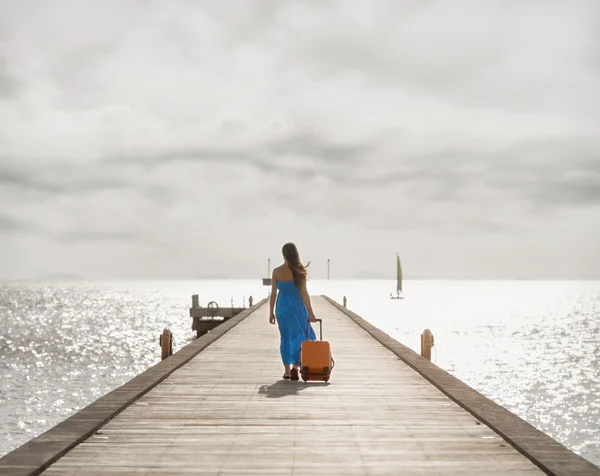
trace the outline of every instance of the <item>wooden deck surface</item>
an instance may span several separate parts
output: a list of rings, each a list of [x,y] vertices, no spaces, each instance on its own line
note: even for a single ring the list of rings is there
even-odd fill
[[[322,297],[313,297],[315,313],[324,320],[324,338],[331,342],[336,365],[329,384],[283,381],[277,328],[268,324],[268,304],[263,306],[105,425],[101,431],[76,447],[43,472],[48,475],[198,474],[227,475],[447,475],[528,475],[543,474],[540,469],[415,372]]]

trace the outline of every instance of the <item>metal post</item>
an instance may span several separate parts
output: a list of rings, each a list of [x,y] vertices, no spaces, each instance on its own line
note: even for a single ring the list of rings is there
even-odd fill
[[[327,262],[327,280],[331,279],[330,278],[330,259],[328,259]]]

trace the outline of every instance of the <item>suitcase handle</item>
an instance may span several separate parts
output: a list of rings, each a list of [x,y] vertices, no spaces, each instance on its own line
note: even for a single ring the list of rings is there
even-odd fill
[[[316,322],[319,322],[320,337],[319,335],[320,340],[322,340],[322,319],[318,318],[317,317]],[[310,324],[311,324],[309,320],[307,320],[307,327],[306,338],[308,339],[309,334],[309,330]]]

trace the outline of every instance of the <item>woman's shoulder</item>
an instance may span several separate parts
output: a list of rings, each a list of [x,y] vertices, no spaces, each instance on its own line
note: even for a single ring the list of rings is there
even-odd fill
[[[286,263],[283,263],[273,269],[272,277],[278,279],[282,279],[287,280],[288,276],[292,273],[289,267]]]

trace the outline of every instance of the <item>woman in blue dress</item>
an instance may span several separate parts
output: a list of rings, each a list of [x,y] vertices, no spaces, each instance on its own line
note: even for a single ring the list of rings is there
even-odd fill
[[[280,344],[280,351],[285,370],[284,379],[299,380],[299,372],[301,343],[305,340],[316,340],[316,335],[309,322],[316,322],[306,284],[307,274],[306,266],[301,263],[297,248],[294,243],[286,243],[282,249],[284,263],[272,271],[272,288],[270,298],[270,313],[269,322],[274,325],[277,321],[281,339]]]

